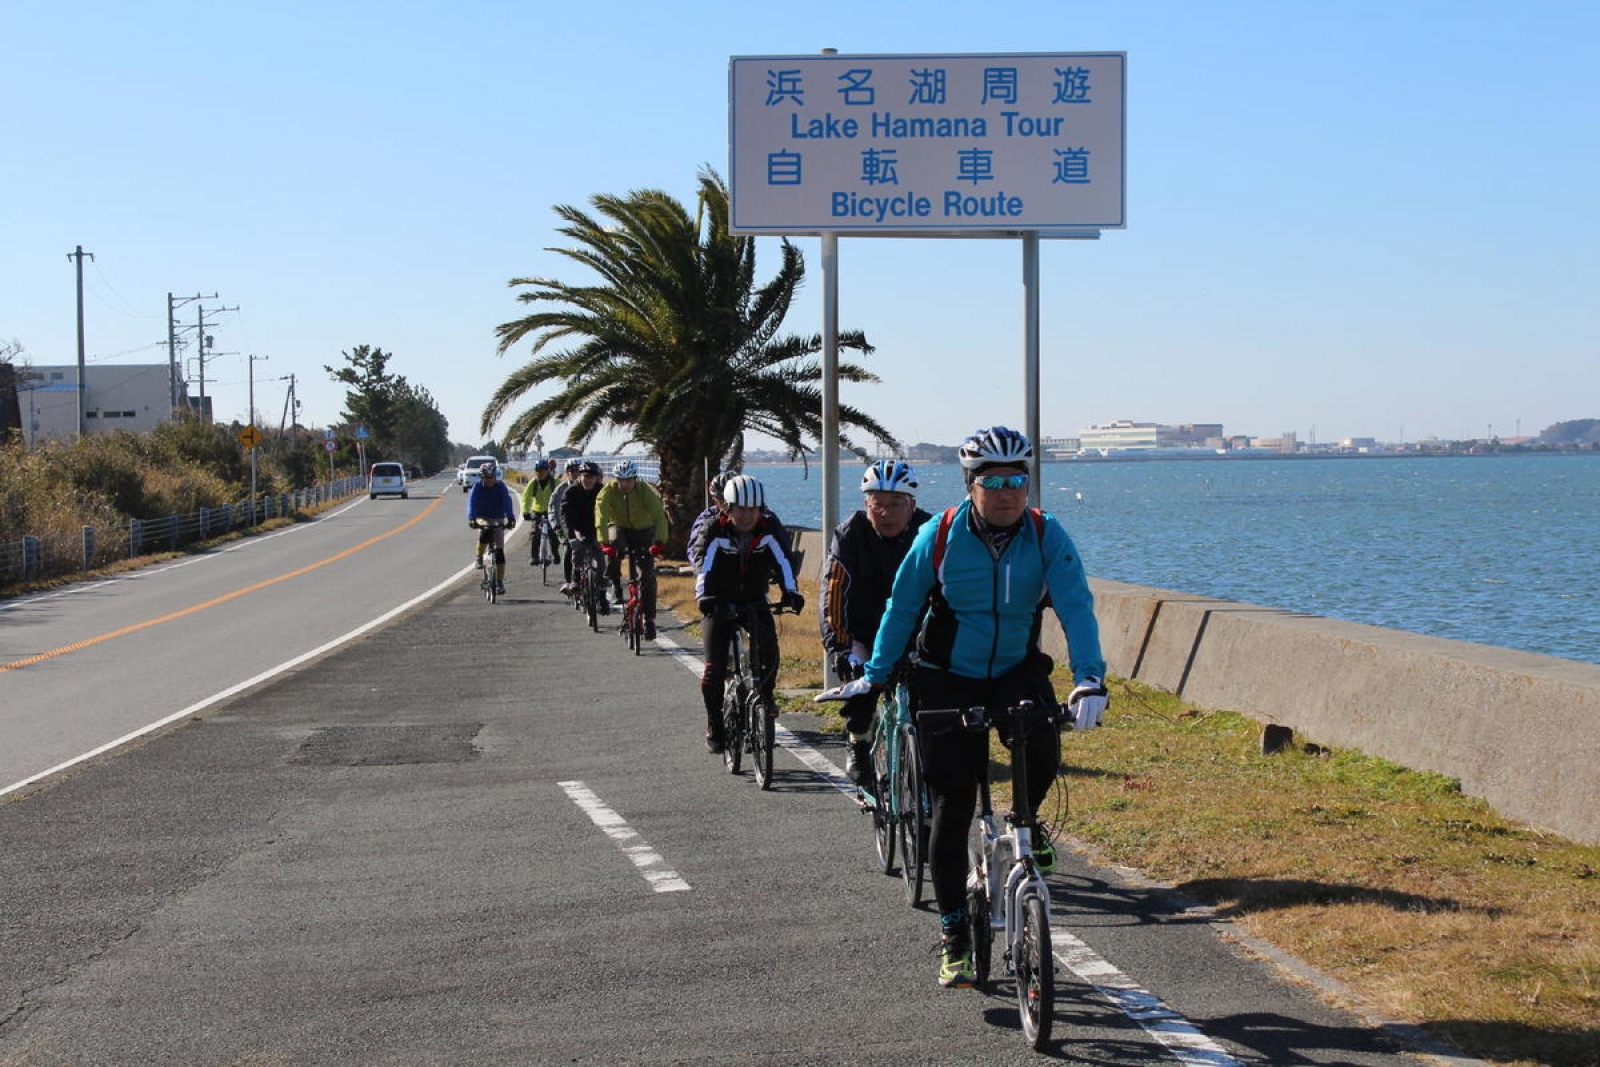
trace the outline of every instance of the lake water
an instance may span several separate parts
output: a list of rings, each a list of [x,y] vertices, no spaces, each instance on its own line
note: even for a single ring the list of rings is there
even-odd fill
[[[1092,576],[1600,664],[1600,563],[1594,542],[1600,527],[1600,455],[1164,460],[1045,464],[1041,499],[1074,536]],[[820,527],[820,468],[813,465],[809,478],[800,466],[759,466],[749,470],[766,484],[769,503],[789,525]],[[918,465],[920,505],[932,512],[959,501],[963,491],[956,465]],[[841,517],[860,504],[854,491],[845,494]],[[853,489],[857,470],[841,465],[841,479]]]

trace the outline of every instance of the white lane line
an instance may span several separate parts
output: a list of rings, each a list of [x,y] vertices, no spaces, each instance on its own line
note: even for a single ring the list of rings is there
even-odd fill
[[[573,780],[558,783],[571,800],[603,831],[634,864],[651,888],[658,893],[688,891],[691,886],[674,871],[666,867],[664,858],[643,840],[641,836],[615,811],[607,805],[581,781]]]
[[[144,735],[199,712],[336,648],[378,627],[415,606],[458,584],[461,579],[473,570],[469,564],[428,590],[343,635],[210,696],[183,709],[52,767],[0,789],[1,797],[121,746]]]
[[[1081,940],[1052,924],[1053,957],[1146,1031],[1186,1067],[1243,1067],[1240,1062],[1193,1024],[1143,988]],[[777,732],[779,744],[841,792],[853,798],[857,792],[840,768],[779,724]],[[672,653],[697,679],[702,671],[702,661],[667,638],[658,636],[657,645]]]
[[[1075,936],[1052,924],[1051,933],[1055,958],[1164,1046],[1180,1063],[1194,1067],[1240,1067],[1240,1062],[1193,1024],[1154,995],[1140,987],[1128,976]]]

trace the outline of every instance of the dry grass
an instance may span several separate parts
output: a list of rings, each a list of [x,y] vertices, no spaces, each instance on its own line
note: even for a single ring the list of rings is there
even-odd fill
[[[1065,742],[1065,771],[1044,812],[1104,860],[1136,868],[1352,987],[1384,1015],[1421,1024],[1473,1055],[1509,1065],[1600,1066],[1600,847],[1580,846],[1499,818],[1481,801],[1463,796],[1453,781],[1354,753],[1303,746],[1265,757],[1259,751],[1259,724],[1235,714],[1201,712],[1171,697],[1130,683],[1116,682],[1106,726]],[[814,689],[822,683],[815,609],[810,602],[802,617],[783,617],[781,689]],[[687,619],[696,615],[687,578],[663,577],[660,598]],[[789,707],[814,714],[817,706],[793,695]],[[1069,683],[1058,669],[1058,689]]]

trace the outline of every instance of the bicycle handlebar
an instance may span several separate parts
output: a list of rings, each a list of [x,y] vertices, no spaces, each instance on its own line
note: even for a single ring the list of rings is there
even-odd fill
[[[915,715],[919,723],[929,726],[955,726],[961,729],[976,732],[995,726],[1017,723],[1028,725],[1042,721],[1058,724],[1066,713],[1060,705],[1042,705],[1030,700],[1023,700],[1014,705],[993,708],[978,706],[963,708],[918,710]]]
[[[508,520],[501,518],[480,518],[480,519],[471,520],[475,528],[484,529],[502,528],[508,525]]]
[[[798,612],[789,607],[782,601],[769,602],[764,600],[741,603],[734,603],[718,604],[717,613],[720,617],[730,619],[738,619],[748,613],[754,612],[758,607],[766,607],[773,615],[784,614],[798,614]]]

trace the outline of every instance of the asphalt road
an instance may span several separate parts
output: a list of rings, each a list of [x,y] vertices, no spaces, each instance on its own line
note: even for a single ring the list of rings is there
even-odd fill
[[[0,799],[0,1065],[646,1064],[1031,1064],[1004,982],[985,993],[937,988],[934,916],[904,904],[899,881],[877,871],[867,820],[836,785],[841,748],[806,716],[785,716],[790,742],[770,794],[703,751],[697,681],[670,646],[691,643],[677,626],[663,626],[661,646],[633,658],[615,633],[591,634],[517,556],[507,599],[487,606],[470,579],[352,643],[115,751]],[[1073,1064],[1377,1064],[1412,1062],[1380,1029],[1332,1009],[1163,897],[1068,857],[1053,882],[1061,973],[1051,1056]],[[788,622],[784,641],[814,641]]]

